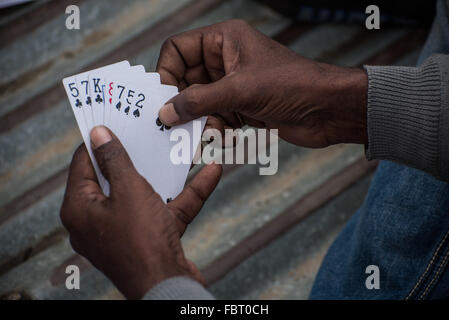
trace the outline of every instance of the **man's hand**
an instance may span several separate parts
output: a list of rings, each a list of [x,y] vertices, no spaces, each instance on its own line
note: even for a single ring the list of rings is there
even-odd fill
[[[367,143],[366,120],[367,86],[367,75],[363,69],[339,67],[313,61],[297,54],[254,29],[244,22],[236,20],[226,22],[181,33],[168,39],[162,47],[157,68],[163,83],[177,85],[182,92],[166,103],[159,113],[160,120],[168,125],[177,125],[205,115],[215,115],[210,120],[212,126],[222,129],[227,126],[235,128],[246,124],[258,127],[278,128],[280,137],[299,145],[310,147],[322,147],[340,142],[359,143]]]
[[[110,279],[127,298],[141,298],[148,290],[159,282],[170,277],[180,275],[190,276],[201,282],[202,277],[198,269],[185,258],[180,239],[187,226],[197,214],[219,181],[221,174],[221,166],[214,164],[206,166],[201,172],[197,174],[179,196],[168,204],[164,203],[148,182],[136,171],[128,155],[116,137],[106,127],[97,127],[92,130],[91,138],[95,155],[102,172],[110,183],[110,196],[106,197],[99,186],[85,146],[81,145],[75,153],[71,164],[66,192],[61,211],[61,219],[70,234],[70,241],[75,251],[84,256]]]

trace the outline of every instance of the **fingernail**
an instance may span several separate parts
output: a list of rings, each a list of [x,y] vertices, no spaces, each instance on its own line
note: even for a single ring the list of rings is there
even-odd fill
[[[107,129],[103,126],[98,126],[93,128],[90,134],[91,142],[93,148],[96,149],[103,145],[112,140],[112,137]]]
[[[165,105],[160,109],[159,113],[159,117],[160,121],[166,125],[170,126],[174,125],[179,121],[179,117],[174,108],[174,107],[173,103],[169,103]]]

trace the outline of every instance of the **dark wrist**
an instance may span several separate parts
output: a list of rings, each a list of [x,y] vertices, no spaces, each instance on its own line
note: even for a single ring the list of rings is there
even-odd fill
[[[328,137],[331,144],[340,143],[354,143],[363,144],[367,143],[367,104],[368,78],[364,69],[360,68],[348,68],[331,66],[327,72],[328,84],[327,82],[328,92],[327,96],[330,119],[328,126]]]
[[[127,299],[140,299],[151,289],[158,284],[170,278],[180,276],[192,277],[187,266],[182,266],[177,262],[172,259],[166,259],[164,258],[156,261],[152,258],[150,263],[142,264],[140,269],[138,268],[125,276],[125,273],[120,273],[121,279],[112,279],[119,289]]]

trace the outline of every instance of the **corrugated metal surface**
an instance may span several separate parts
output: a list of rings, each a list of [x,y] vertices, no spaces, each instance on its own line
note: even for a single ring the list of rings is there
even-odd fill
[[[386,28],[373,32],[365,31],[363,26],[326,24],[305,26],[295,23],[257,2],[240,0],[136,0],[130,1],[109,0],[43,1],[22,7],[11,15],[0,17],[0,296],[12,292],[20,292],[34,299],[51,298],[122,298],[107,279],[71,250],[59,219],[59,212],[70,158],[81,138],[61,85],[61,79],[65,76],[123,59],[146,66],[147,70],[154,68],[161,42],[170,35],[184,30],[233,18],[240,18],[305,56],[336,64],[355,66],[363,64],[414,64],[426,34],[425,30],[401,28]],[[345,222],[362,202],[375,166],[363,160],[362,146],[340,145],[320,150],[299,148],[280,141],[279,148],[279,173],[273,176],[258,176],[258,167],[251,165],[228,166],[218,188],[185,235],[183,241],[186,253],[204,272],[213,293],[220,298],[306,298],[320,263],[328,247]],[[77,263],[82,269],[81,289],[76,291],[65,290],[64,265]],[[67,3],[80,5],[82,19],[80,31],[69,31],[64,26],[64,10]]]

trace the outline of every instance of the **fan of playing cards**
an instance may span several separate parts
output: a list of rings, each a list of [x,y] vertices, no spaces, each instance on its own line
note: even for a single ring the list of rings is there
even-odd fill
[[[144,66],[131,66],[127,60],[117,63],[62,79],[63,83],[78,125],[97,175],[99,183],[105,194],[109,196],[109,183],[101,173],[92,152],[89,134],[92,128],[99,125],[103,125],[109,128],[119,139],[128,153],[136,169],[153,187],[161,196],[167,202],[176,197],[182,190],[186,180],[193,157],[202,135],[194,134],[194,126],[201,133],[204,127],[205,118],[175,127],[184,130],[180,134],[171,136],[174,130],[170,127],[163,125],[158,118],[158,113],[163,104],[178,93],[177,87],[161,84],[159,73],[146,73]],[[180,137],[188,140],[189,146],[182,150],[185,161],[175,163],[171,158],[171,152]]]

